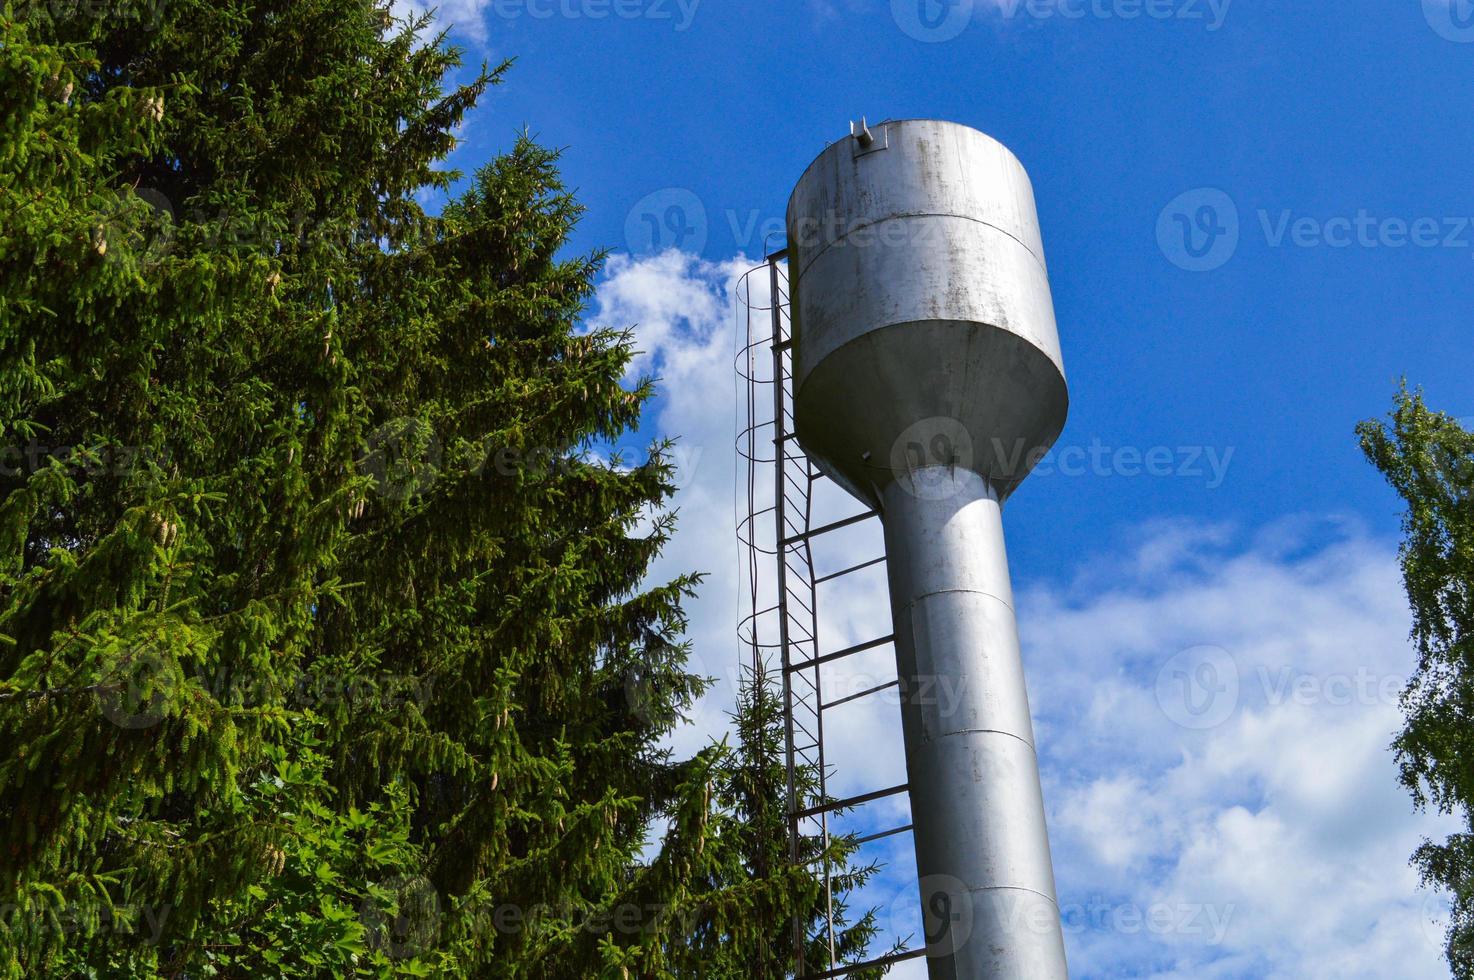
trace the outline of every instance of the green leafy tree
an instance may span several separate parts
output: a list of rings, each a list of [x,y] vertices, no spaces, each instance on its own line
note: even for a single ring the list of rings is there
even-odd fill
[[[116,0],[105,5],[33,2],[0,11],[0,439],[0,819],[0,974],[115,976],[703,976],[706,953],[740,964],[814,895],[808,872],[750,874],[747,814],[724,804],[732,756],[722,746],[679,760],[660,744],[705,684],[686,670],[682,607],[699,578],[647,584],[648,568],[672,532],[672,469],[660,445],[628,465],[591,456],[634,430],[652,384],[625,385],[631,338],[580,323],[602,256],[565,254],[580,207],[558,180],[557,155],[523,136],[457,190],[458,173],[441,168],[464,117],[507,66],[462,75],[458,53],[369,0]],[[448,195],[439,215],[420,201]]]
[[[1467,829],[1440,842],[1425,840],[1413,857],[1426,885],[1447,891],[1453,901],[1445,954],[1456,978],[1474,978],[1474,435],[1455,419],[1427,407],[1421,394],[1402,388],[1388,422],[1365,421],[1358,428],[1362,449],[1406,503],[1401,560],[1407,594],[1412,607],[1417,666],[1401,699],[1407,723],[1394,742],[1402,782],[1421,809],[1430,806],[1460,818]]]

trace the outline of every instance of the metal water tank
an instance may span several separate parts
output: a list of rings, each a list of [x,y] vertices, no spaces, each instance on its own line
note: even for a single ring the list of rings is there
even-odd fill
[[[1000,143],[969,127],[933,119],[853,126],[851,136],[831,145],[809,166],[792,193],[786,216],[795,355],[795,431],[804,450],[826,474],[881,513],[885,535],[916,853],[928,930],[928,967],[932,978],[1063,980],[1067,975],[1038,768],[1002,531],[1002,505],[1064,427],[1068,396],[1031,184],[1020,162]]]
[[[806,170],[789,199],[787,226],[796,359],[796,426],[804,449],[855,494],[876,503],[881,487],[923,462],[955,462],[988,478],[1006,498],[1058,435],[1065,421],[1068,397],[1031,183],[1021,164],[1002,144],[969,127],[932,119],[881,123],[829,146]],[[948,441],[956,459],[934,459]]]

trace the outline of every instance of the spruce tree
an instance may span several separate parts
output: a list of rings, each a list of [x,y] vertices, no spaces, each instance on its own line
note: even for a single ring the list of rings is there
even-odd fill
[[[835,962],[841,965],[861,962],[872,956],[871,945],[879,932],[876,909],[864,910],[851,920],[853,895],[880,871],[878,864],[855,865],[855,845],[852,837],[834,836],[826,849],[821,838],[811,834],[800,835],[796,861],[791,854],[787,807],[787,776],[782,705],[772,672],[761,661],[746,669],[734,718],[738,745],[722,758],[717,786],[720,811],[727,816],[719,839],[727,854],[710,882],[716,910],[746,892],[763,904],[758,908],[738,907],[724,915],[710,915],[711,927],[696,931],[695,961],[709,965],[703,976],[732,978],[793,976],[797,960],[795,943],[802,943],[806,974],[830,969],[828,917],[833,917]],[[832,800],[820,795],[817,771],[801,765],[795,769],[795,795],[802,810]],[[850,974],[859,980],[881,976],[885,970],[874,969]],[[829,877],[829,899],[823,888],[826,873]]]
[[[742,813],[721,796],[732,757],[722,746],[681,761],[659,745],[704,683],[686,671],[682,605],[699,578],[645,585],[647,570],[672,531],[672,469],[660,445],[628,464],[591,455],[634,430],[652,385],[623,385],[631,338],[580,324],[602,256],[566,254],[580,207],[558,180],[557,154],[522,136],[431,215],[421,195],[450,193],[460,175],[440,168],[462,119],[507,67],[483,68],[457,85],[458,53],[370,0],[118,0],[105,5],[34,2],[0,12],[0,499],[0,820],[10,829],[0,859],[0,970],[8,975],[185,976],[457,975],[522,977],[703,976],[707,957],[738,965],[815,891],[802,872],[749,874]]]

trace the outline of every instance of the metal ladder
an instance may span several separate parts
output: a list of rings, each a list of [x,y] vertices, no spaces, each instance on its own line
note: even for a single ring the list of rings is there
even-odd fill
[[[745,516],[739,514],[738,531],[749,585],[738,630],[754,673],[781,670],[787,781],[786,804],[790,861],[799,862],[804,838],[816,839],[826,854],[831,842],[830,815],[908,791],[906,782],[832,801],[828,793],[829,768],[824,741],[825,711],[900,686],[897,678],[826,702],[824,698],[821,667],[894,642],[891,634],[832,651],[821,651],[817,587],[885,561],[884,555],[821,575],[815,575],[814,544],[826,534],[879,518],[869,509],[816,527],[812,523],[814,485],[827,478],[805,455],[794,432],[793,397],[794,368],[790,305],[781,268],[788,251],[781,248],[738,280],[736,291],[738,323],[737,373],[745,388],[747,414],[737,437],[737,452],[745,461]],[[837,961],[832,876],[829,861],[823,863],[823,938],[827,963],[805,963],[805,922],[794,919],[795,975],[800,980],[825,980],[925,955],[924,946],[903,949],[859,963],[842,964]],[[806,771],[816,775],[818,803],[806,807],[798,796],[798,773]],[[910,822],[855,838],[858,845],[912,831]],[[766,274],[769,302],[755,305],[752,295],[753,278]],[[760,609],[762,576],[771,575],[776,587],[775,601]],[[764,506],[762,486],[771,484],[772,501]],[[760,418],[770,397],[772,419]],[[773,529],[766,535],[759,527],[770,523]]]

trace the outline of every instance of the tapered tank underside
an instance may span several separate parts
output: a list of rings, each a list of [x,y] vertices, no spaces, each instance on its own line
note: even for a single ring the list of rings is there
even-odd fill
[[[790,200],[787,218],[794,346],[795,431],[807,456],[850,492],[879,510],[884,527],[916,855],[927,936],[927,963],[933,980],[1066,980],[1067,972],[1030,714],[1002,533],[1001,505],[1058,437],[1066,420],[1068,395],[1030,181],[1016,158],[999,143],[967,126],[909,119],[860,130],[825,150],[803,175]]]
[[[951,464],[985,474],[1005,499],[1036,464],[1043,447],[1052,445],[1064,425],[1068,402],[1065,380],[1057,365],[1038,348],[1006,330],[973,321],[930,321],[892,325],[860,334],[832,352],[809,371],[795,394],[797,430],[802,446],[821,468],[852,494],[876,507],[883,487],[921,464]]]

